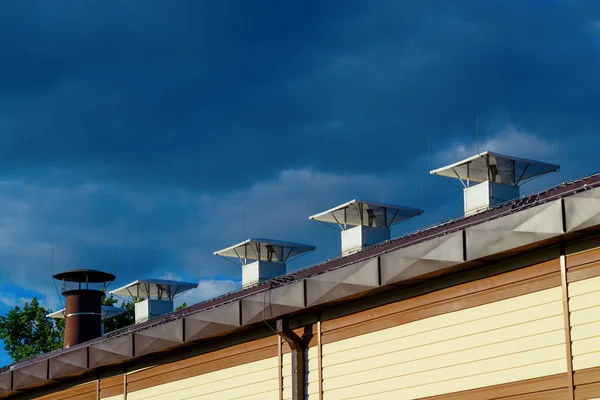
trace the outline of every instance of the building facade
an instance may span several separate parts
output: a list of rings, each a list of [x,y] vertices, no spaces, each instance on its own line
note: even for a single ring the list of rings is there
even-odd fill
[[[528,399],[600,399],[600,175],[592,175],[519,200],[425,230],[199,304],[100,338],[5,368],[0,374],[1,397],[12,399],[127,400],[158,399],[280,400],[287,399],[333,400],[350,399]]]

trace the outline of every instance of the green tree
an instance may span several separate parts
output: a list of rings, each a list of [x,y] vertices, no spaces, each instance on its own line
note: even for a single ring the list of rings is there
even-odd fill
[[[14,362],[29,358],[44,353],[59,349],[63,347],[63,340],[64,322],[60,321],[57,325],[57,321],[45,317],[49,312],[39,304],[37,298],[33,298],[28,304],[27,301],[21,309],[18,305],[12,309],[4,316],[0,316],[0,337],[4,343],[4,348]],[[62,322],[63,328],[61,329],[60,322]]]
[[[183,303],[179,306],[176,308],[176,312],[177,311],[184,309],[188,307],[186,302]]]
[[[36,297],[30,303],[25,303],[24,307],[15,306],[4,316],[0,316],[0,337],[3,341],[5,350],[14,362],[26,359],[44,353],[63,348],[64,339],[65,319],[50,319],[45,316],[51,312],[40,305]],[[134,303],[122,301],[121,306],[126,312],[104,321],[105,328],[103,332],[107,333],[133,324],[135,320]],[[102,305],[113,306],[119,302],[116,298],[104,296],[102,300]]]
[[[119,315],[104,321],[104,333],[108,333],[122,328],[134,324],[135,320],[135,306],[134,302],[128,302],[122,301],[120,307],[126,310],[125,312]],[[102,305],[110,306],[114,306],[119,302],[112,296],[109,297],[105,296],[102,301]],[[137,302],[139,300],[135,299],[133,300]]]

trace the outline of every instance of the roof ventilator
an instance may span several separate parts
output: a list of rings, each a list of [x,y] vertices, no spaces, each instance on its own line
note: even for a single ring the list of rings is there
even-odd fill
[[[429,172],[434,175],[438,175],[444,178],[453,178],[461,180],[464,190],[464,215],[467,216],[500,204],[520,197],[520,185],[547,173],[560,170],[560,165],[546,163],[504,155],[486,151],[461,161]]]
[[[242,270],[242,286],[245,288],[286,274],[286,266],[287,262],[315,249],[315,246],[297,243],[260,238],[248,239],[242,242],[224,249],[214,252],[214,255],[230,258],[236,258],[241,262]]]
[[[373,245],[389,240],[391,236],[391,225],[401,222],[422,214],[423,210],[414,208],[375,203],[357,200],[350,201],[318,214],[310,216],[309,219],[325,223],[337,224],[341,231],[341,240],[342,256],[356,252]]]
[[[138,324],[146,321],[174,311],[174,306],[173,302],[175,298],[192,289],[197,288],[198,284],[171,280],[155,279],[144,279],[137,280],[110,292],[110,294],[121,297],[129,297],[135,304],[135,323]]]

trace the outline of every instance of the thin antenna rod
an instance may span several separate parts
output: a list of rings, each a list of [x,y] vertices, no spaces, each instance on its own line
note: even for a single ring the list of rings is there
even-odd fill
[[[557,165],[560,165],[560,158],[559,141],[559,137],[557,133],[556,139],[557,161]]]
[[[430,136],[428,136],[428,152],[429,166],[429,170],[432,171],[432,166],[431,151],[431,147]]]
[[[215,225],[213,220],[212,227],[212,250],[214,253],[215,249]]]
[[[348,181],[347,168],[345,168],[345,181],[346,193],[347,201],[349,201],[349,194]]]
[[[311,216],[310,199],[310,186],[311,185],[307,184],[307,204],[308,214],[309,218]],[[313,224],[314,234],[314,242],[315,248],[317,245],[317,237],[316,224]]]
[[[478,120],[478,114],[476,117],[476,151],[478,155],[479,153],[479,137]]]
[[[245,208],[243,208],[243,231],[244,239],[246,239],[246,219]]]

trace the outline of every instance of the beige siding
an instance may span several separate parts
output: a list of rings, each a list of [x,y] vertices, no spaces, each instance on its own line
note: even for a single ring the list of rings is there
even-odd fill
[[[361,398],[367,399],[414,399],[567,372],[561,287],[550,289],[430,318],[323,345],[324,400]]]
[[[600,277],[596,277],[569,284],[569,303],[571,314],[571,334],[573,358],[573,366],[574,370],[578,370],[600,366]]]
[[[133,392],[127,395],[127,400],[134,400],[151,399],[156,400],[163,399],[176,400],[193,399],[230,400],[243,398],[245,400],[279,400],[278,373],[278,360],[276,356],[267,359],[208,373],[201,375],[172,382]]]
[[[318,400],[318,347],[310,347],[306,352],[306,357],[307,361],[305,367],[307,372],[306,379],[307,386],[306,388],[307,400]],[[292,377],[291,356],[290,352],[283,355],[283,396],[284,400],[292,400]]]
[[[291,357],[291,353],[284,353],[282,360],[282,366],[283,388],[283,396],[284,400],[292,399],[292,372]]]
[[[103,400],[123,400],[123,394],[119,394],[121,395],[110,396],[112,397],[105,397],[101,399]]]

